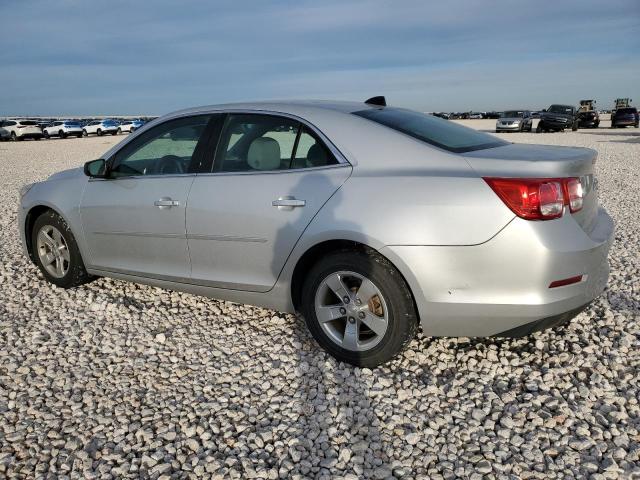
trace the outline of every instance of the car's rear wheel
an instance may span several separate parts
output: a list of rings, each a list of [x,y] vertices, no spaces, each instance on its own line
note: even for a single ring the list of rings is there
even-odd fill
[[[11,140],[15,142],[16,140],[17,142],[17,137],[15,132],[11,132],[11,137],[10,135]]]
[[[117,133],[118,135],[122,134],[122,129],[119,127],[118,126]]]
[[[101,129],[97,129],[97,132],[96,132],[98,136],[102,136],[103,133]]]
[[[536,133],[542,133],[543,131],[543,125],[541,121],[539,121],[536,128]]]
[[[50,139],[50,134],[46,131],[44,131],[43,134],[45,139]]]
[[[58,133],[60,138],[63,139],[67,138],[66,137],[66,135],[64,131],[62,130],[61,129]]]
[[[57,214],[52,211],[47,211],[37,218],[33,227],[31,240],[33,256],[38,267],[48,281],[62,288],[72,288],[93,279],[86,271],[81,255],[74,237],[66,222]]]
[[[301,300],[301,309],[310,332],[322,347],[339,360],[363,367],[374,367],[390,360],[402,351],[415,336],[419,326],[412,296],[406,283],[400,274],[390,262],[376,253],[344,250],[328,254],[312,267],[303,286]]]

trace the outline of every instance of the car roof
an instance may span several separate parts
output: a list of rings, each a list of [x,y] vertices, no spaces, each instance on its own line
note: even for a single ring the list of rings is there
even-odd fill
[[[231,103],[194,107],[173,112],[168,115],[180,115],[185,114],[224,110],[242,110],[271,111],[284,113],[295,114],[302,110],[310,111],[313,110],[328,110],[343,113],[351,113],[357,111],[377,107],[361,102],[345,101],[323,100],[276,100],[272,101],[262,101]]]

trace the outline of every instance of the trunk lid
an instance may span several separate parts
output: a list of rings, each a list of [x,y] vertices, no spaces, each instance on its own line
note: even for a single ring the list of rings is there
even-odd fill
[[[557,178],[576,177],[580,178],[583,188],[583,209],[571,215],[585,231],[590,232],[597,217],[598,204],[594,171],[597,154],[595,150],[585,148],[522,144],[512,144],[494,148],[474,151],[462,154],[477,174],[482,177],[525,178]],[[564,215],[570,214],[567,207]]]

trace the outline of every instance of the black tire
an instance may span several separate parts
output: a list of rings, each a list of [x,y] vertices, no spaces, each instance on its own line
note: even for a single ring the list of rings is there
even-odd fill
[[[46,131],[44,131],[43,134],[45,139],[50,139],[50,136],[48,132]]]
[[[122,130],[119,126],[117,132],[118,135],[122,134]]]
[[[118,131],[115,131],[110,133],[114,136],[118,134]]]
[[[18,140],[18,139],[14,131],[12,131],[11,134],[10,139],[11,137],[11,141],[15,141],[14,142]]]
[[[99,136],[102,136],[103,134],[102,130],[101,129],[97,129],[96,133],[98,137]]]
[[[63,132],[65,131],[60,130],[58,133],[60,138],[63,139],[65,139],[67,135]]]
[[[577,131],[578,129],[578,123],[576,120],[572,125],[571,130],[573,131]]]
[[[544,128],[543,129],[543,125],[542,121],[539,121],[536,128],[536,133],[542,133]]]
[[[62,288],[70,288],[78,286],[91,281],[94,277],[87,273],[79,250],[74,237],[70,229],[64,220],[55,212],[49,210],[38,217],[35,222],[33,227],[31,239],[31,247],[34,260],[36,264],[44,276],[46,280]],[[57,278],[51,275],[43,265],[37,251],[37,236],[41,228],[48,225],[55,227],[62,235],[67,245],[70,256],[68,271],[63,277]]]
[[[396,268],[385,258],[374,252],[366,252],[351,250],[341,250],[326,255],[312,267],[306,277],[301,296],[301,310],[308,328],[314,338],[325,350],[337,359],[361,367],[375,367],[392,359],[405,349],[416,334],[418,327],[418,319],[412,295],[407,284]],[[315,310],[315,299],[316,293],[322,282],[331,274],[340,271],[351,271],[370,279],[379,289],[386,303],[388,312],[388,323],[386,332],[380,341],[370,349],[357,352],[343,348],[332,340],[322,328],[317,318]]]
[[[84,128],[82,131],[82,136],[84,137],[88,137],[88,133]]]

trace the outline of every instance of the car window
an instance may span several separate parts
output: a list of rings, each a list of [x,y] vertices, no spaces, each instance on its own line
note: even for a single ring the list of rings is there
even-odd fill
[[[506,142],[495,137],[441,118],[409,110],[392,107],[383,107],[379,108],[372,108],[355,112],[353,114],[380,124],[425,142],[452,152],[460,153],[506,145]]]
[[[296,147],[295,156],[291,163],[291,168],[308,168],[319,167],[337,164],[338,162],[329,150],[317,137],[317,136],[306,127],[302,127]]]
[[[216,163],[215,170],[225,172],[252,171],[266,171],[288,169],[290,165],[300,123],[287,118],[269,115],[247,114],[230,114],[225,121],[216,156]]]
[[[197,146],[210,118],[209,114],[168,121],[157,126],[128,144],[116,154],[110,176],[115,177],[147,175],[170,175],[191,173],[191,164]]]

